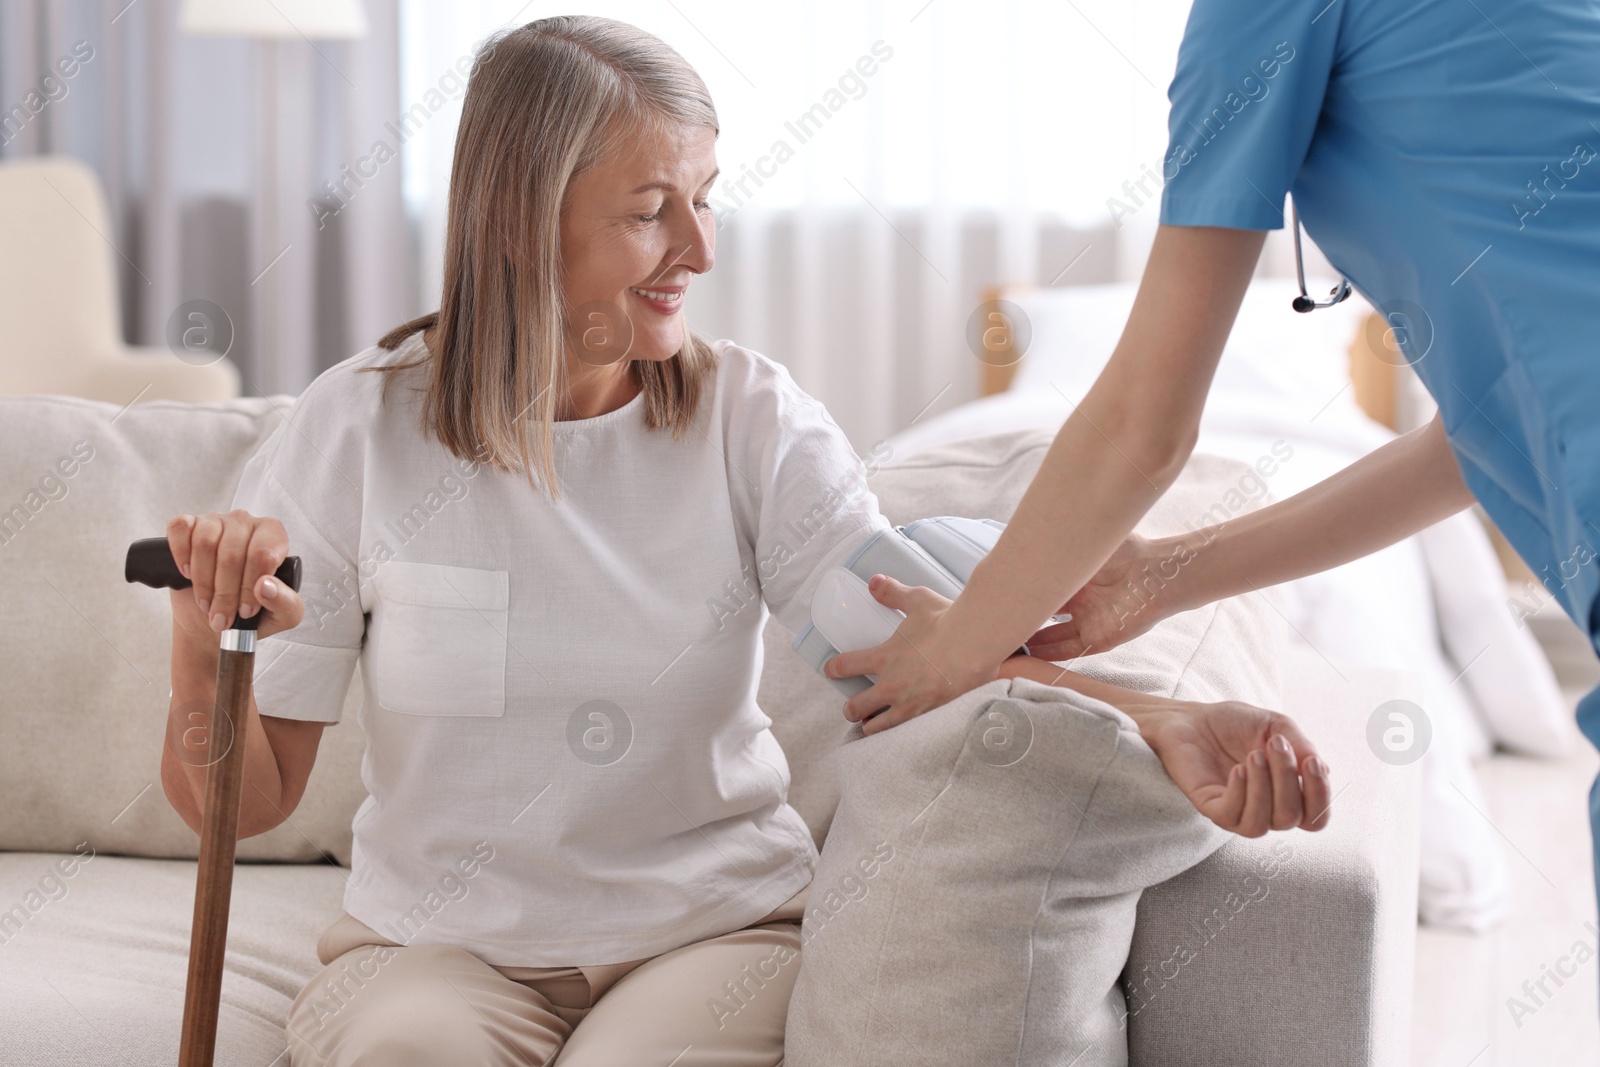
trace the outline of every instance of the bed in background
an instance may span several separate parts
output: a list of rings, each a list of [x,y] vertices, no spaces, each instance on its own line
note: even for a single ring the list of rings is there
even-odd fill
[[[1366,667],[1399,669],[1417,677],[1432,735],[1424,754],[1419,916],[1426,923],[1475,930],[1489,929],[1505,914],[1507,884],[1503,850],[1488,819],[1471,762],[1500,747],[1530,756],[1557,756],[1568,747],[1573,731],[1550,663],[1509,605],[1506,573],[1485,523],[1471,510],[1371,557],[1281,587],[1282,609],[1293,637],[1342,675]],[[1357,296],[1333,308],[1302,315],[1292,311],[1293,282],[1262,279],[1252,284],[1222,358],[1204,414],[1196,451],[1236,459],[1256,468],[1212,510],[1217,521],[1244,510],[1246,500],[1292,496],[1394,437],[1395,426],[1417,425],[1431,416],[1410,372],[1401,367],[1386,324]],[[887,442],[897,458],[943,442],[1032,426],[1059,426],[1095,380],[1122,332],[1136,287],[1130,284],[996,290],[989,302],[998,328],[987,335],[981,369],[983,397],[913,427]],[[1330,283],[1308,281],[1308,287],[1323,292]]]

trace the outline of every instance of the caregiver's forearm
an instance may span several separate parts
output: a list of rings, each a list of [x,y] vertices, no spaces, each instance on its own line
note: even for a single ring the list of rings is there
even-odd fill
[[[966,637],[968,661],[978,670],[991,669],[1027,638],[1096,572],[1175,477],[1194,446],[1199,419],[1217,362],[1260,253],[1263,232],[1201,227],[1160,227],[1127,325],[1107,366],[1081,404],[1065,422],[995,548],[981,562],[948,613],[952,632]]]
[[[1469,506],[1474,498],[1464,482],[1440,420],[1436,420],[1383,446],[1327,479],[1287,499],[1229,521],[1151,544],[1157,558],[1176,561],[1176,574],[1160,591],[1167,614],[1336,567],[1395,543]]]

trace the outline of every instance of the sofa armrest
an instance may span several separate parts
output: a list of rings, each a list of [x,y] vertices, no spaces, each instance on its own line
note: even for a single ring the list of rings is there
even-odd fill
[[[1338,1067],[1408,1063],[1417,897],[1420,782],[1417,764],[1396,767],[1377,759],[1366,743],[1366,724],[1373,710],[1388,699],[1418,699],[1415,680],[1393,672],[1365,671],[1342,676],[1310,649],[1295,644],[1285,664],[1284,710],[1296,719],[1331,765],[1335,799],[1330,827],[1317,834],[1293,831],[1253,839],[1235,838],[1204,862],[1143,894],[1124,982],[1128,1005],[1129,1061],[1133,1066],[1178,1063],[1199,1067],[1314,1063]]]
[[[121,405],[127,404],[137,396],[141,402],[152,400],[172,400],[190,403],[201,403],[231,400],[240,395],[240,374],[238,368],[226,359],[201,365],[187,363],[164,349],[148,348],[126,348],[110,354],[96,354],[81,363],[81,381],[74,395]]]

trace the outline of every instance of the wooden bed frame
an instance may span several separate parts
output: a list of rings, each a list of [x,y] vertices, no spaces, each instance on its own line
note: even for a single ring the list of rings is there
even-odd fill
[[[1399,429],[1397,350],[1389,339],[1390,331],[1378,314],[1374,311],[1359,330],[1349,350],[1349,373],[1357,403],[1368,416],[1392,429]],[[1001,331],[994,335],[999,343],[990,349],[994,357],[980,363],[980,394],[988,396],[1008,391],[1021,360],[1007,358],[1011,343],[1010,331]],[[1000,300],[1009,292],[1017,292],[1017,287],[991,287],[984,290],[984,304]]]
[[[1378,313],[1372,312],[1352,342],[1348,354],[1349,375],[1357,404],[1372,419],[1399,433],[1400,357],[1389,328]],[[994,353],[992,360],[980,362],[980,392],[984,397],[1008,391],[1013,381],[1021,359],[1006,358],[1011,342],[1009,330],[992,335],[999,343],[989,350]],[[1535,576],[1496,527],[1480,511],[1480,517],[1489,533],[1497,555],[1509,580],[1515,584]],[[984,290],[984,303],[995,301],[1026,287],[990,287]]]

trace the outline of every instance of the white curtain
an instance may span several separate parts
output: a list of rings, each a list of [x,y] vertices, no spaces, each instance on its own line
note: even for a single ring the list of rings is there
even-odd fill
[[[980,366],[966,339],[968,321],[989,287],[1005,284],[1069,285],[1137,277],[1154,227],[1169,84],[1188,0],[813,0],[801,6],[712,0],[601,0],[581,9],[633,22],[669,41],[703,74],[721,113],[718,268],[693,288],[689,320],[704,335],[733,338],[782,362],[831,410],[859,450],[977,393]],[[37,113],[0,137],[0,159],[65,152],[94,166],[110,196],[127,340],[158,345],[172,309],[193,298],[214,301],[234,319],[247,392],[299,392],[319,371],[368,345],[393,323],[437,306],[448,173],[466,73],[478,44],[494,30],[573,9],[547,0],[364,0],[370,31],[354,42],[190,37],[177,30],[178,0],[8,0],[0,6],[0,109],[25,105],[58,58],[83,44],[94,54]],[[1289,269],[1285,254],[1268,255],[1277,272]]]
[[[1074,284],[1136,276],[1155,224],[1169,85],[1188,0],[819,0],[796,6],[729,0],[610,0],[581,4],[581,11],[631,21],[668,41],[701,72],[719,109],[718,266],[693,286],[689,321],[704,334],[733,338],[786,364],[803,387],[825,402],[861,452],[912,422],[976,395],[980,366],[966,342],[966,324],[988,286],[1013,283]],[[437,300],[448,174],[462,88],[455,77],[484,38],[496,29],[574,10],[575,5],[515,0],[401,0],[402,100],[427,106],[430,118],[405,145],[405,197],[418,226],[424,304]]]
[[[401,196],[398,161],[358,184],[346,176],[385,134],[399,99],[399,12],[395,0],[367,0],[368,34],[355,41],[260,40],[190,36],[178,30],[178,0],[6,0],[0,7],[0,122],[0,160],[47,154],[71,155],[93,167],[107,191],[114,231],[106,235],[120,276],[124,335],[131,344],[161,345],[168,316],[182,303],[200,298],[219,305],[233,322],[236,340],[228,357],[241,367],[246,393],[298,393],[322,370],[372,342],[378,334],[419,310],[416,255]],[[60,56],[82,59],[68,78],[56,76]],[[276,159],[276,182],[265,181],[265,159]]]

